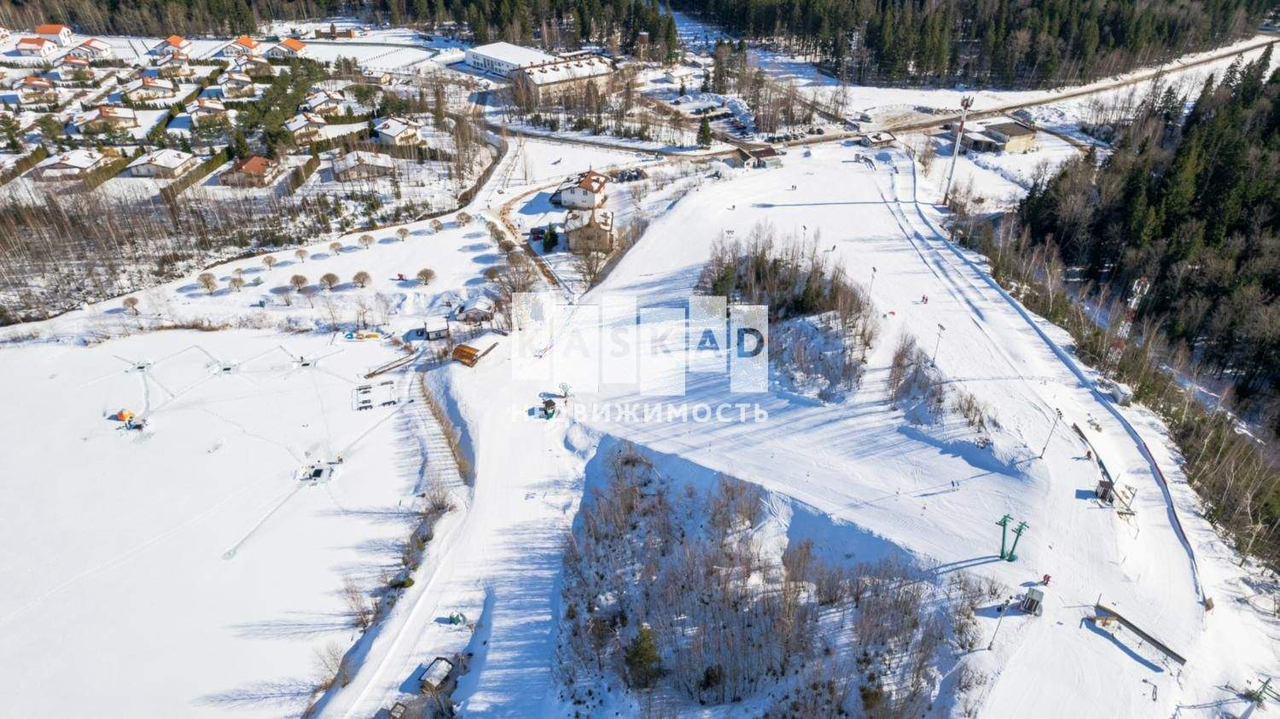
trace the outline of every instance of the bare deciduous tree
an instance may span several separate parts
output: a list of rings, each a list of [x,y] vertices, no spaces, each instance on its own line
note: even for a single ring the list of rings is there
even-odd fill
[[[364,271],[357,271],[353,277],[353,282],[363,289],[365,287],[370,283],[372,278],[368,272]]]
[[[290,278],[290,284],[294,289],[296,291],[301,292],[308,282],[308,280],[304,275],[296,274]]]
[[[212,294],[217,288],[217,277],[211,273],[202,273],[198,278],[198,282],[208,293]]]
[[[374,242],[373,236],[368,234],[360,236],[359,241],[360,245],[366,250],[370,248]]]
[[[326,289],[331,291],[338,283],[340,281],[338,276],[333,273],[325,273],[320,279],[320,284]]]
[[[434,271],[428,268],[424,268],[419,270],[416,276],[419,282],[423,285],[427,285],[435,278],[436,274]]]

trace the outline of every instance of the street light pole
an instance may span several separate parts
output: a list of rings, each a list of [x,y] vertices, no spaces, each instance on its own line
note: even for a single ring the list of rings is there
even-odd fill
[[[1004,601],[999,610],[997,625],[994,631],[987,650],[990,651],[993,649],[997,633],[1001,625],[1002,620],[1010,603],[1009,599]]]
[[[973,103],[973,96],[961,98],[961,115],[959,127],[955,134],[953,147],[952,160],[948,176],[946,191],[944,195],[944,205],[949,204],[951,189],[957,162],[960,152],[964,129],[967,118],[967,114]]]
[[[939,323],[938,326],[938,333],[932,360],[931,359],[931,364],[936,367],[936,360],[940,347],[940,342],[942,334],[945,330],[945,327]]]

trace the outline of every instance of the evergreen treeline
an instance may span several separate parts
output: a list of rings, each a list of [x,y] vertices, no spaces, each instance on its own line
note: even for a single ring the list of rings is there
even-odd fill
[[[262,23],[272,20],[304,20],[343,15],[362,17],[372,23],[434,27],[450,22],[463,23],[472,30],[477,44],[503,40],[531,44],[536,36],[556,47],[592,43],[611,44],[628,51],[634,50],[641,32],[648,33],[650,46],[663,58],[675,51],[677,36],[674,19],[655,4],[641,0],[374,0],[368,3],[333,0],[110,0],[104,4],[90,0],[7,0],[0,3],[0,25],[7,27],[33,27],[44,22],[61,22],[88,34],[128,34],[164,37],[170,34],[227,36],[253,32]]]
[[[1154,0],[697,0],[677,0],[676,7],[694,13],[738,35],[778,41],[792,51],[814,56],[844,77],[863,84],[889,83],[1011,85],[1063,84],[1112,75],[1132,68],[1223,45],[1250,32],[1274,5],[1274,0]]]
[[[1053,178],[1035,183],[1020,209],[1033,241],[1053,241],[1067,264],[1082,267],[1087,279],[1111,287],[1120,297],[1129,298],[1136,281],[1145,276],[1150,284],[1138,307],[1139,316],[1161,320],[1172,341],[1184,343],[1199,365],[1233,381],[1241,396],[1274,395],[1280,380],[1280,172],[1280,70],[1266,77],[1271,57],[1270,47],[1257,62],[1230,67],[1220,83],[1209,78],[1184,119],[1183,100],[1170,88],[1153,94],[1112,155],[1099,167],[1092,156],[1069,164]]]

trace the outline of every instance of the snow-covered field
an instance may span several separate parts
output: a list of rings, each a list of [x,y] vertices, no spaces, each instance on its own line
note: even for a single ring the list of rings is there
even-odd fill
[[[0,536],[7,551],[0,563],[0,628],[8,648],[0,662],[6,676],[5,713],[39,717],[53,701],[70,711],[106,716],[279,716],[305,703],[316,654],[332,642],[345,649],[353,637],[341,591],[348,578],[364,590],[383,584],[381,574],[398,568],[398,548],[413,524],[412,501],[422,482],[420,451],[411,441],[418,415],[406,377],[396,378],[397,406],[356,412],[352,401],[363,372],[393,356],[386,347],[316,335],[282,335],[273,329],[217,332],[174,331],[135,336],[87,347],[38,344],[0,351],[7,394],[20,410],[4,419],[7,497]],[[294,477],[304,466],[338,460],[333,479],[317,485]],[[108,415],[125,408],[148,417],[145,432],[127,431]],[[322,359],[307,369],[297,363],[303,356]],[[139,362],[152,363],[144,372],[131,369]]]

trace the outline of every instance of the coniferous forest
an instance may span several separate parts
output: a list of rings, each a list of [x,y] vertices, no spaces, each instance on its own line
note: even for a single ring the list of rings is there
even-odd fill
[[[1138,304],[1139,317],[1160,320],[1172,341],[1187,346],[1199,365],[1232,382],[1241,395],[1273,394],[1280,386],[1280,239],[1280,71],[1266,76],[1271,49],[1258,60],[1245,66],[1233,65],[1222,78],[1208,80],[1183,119],[1183,100],[1170,89],[1151,99],[1111,156],[1099,166],[1091,155],[1069,164],[1056,176],[1034,184],[1020,211],[1034,242],[1053,242],[1067,265],[1081,267],[1087,281],[1111,287],[1118,297],[1127,298],[1141,277],[1150,285]]]
[[[790,50],[810,56],[841,77],[860,84],[968,84],[984,86],[1042,86],[1092,80],[1193,52],[1217,47],[1250,33],[1275,4],[1270,0],[1191,0],[1187,2],[1123,0],[946,0],[925,2],[902,0],[677,0],[676,8],[693,13],[738,35],[774,41]]]
[[[988,86],[1043,86],[1090,80],[1222,45],[1249,34],[1275,6],[1275,0],[1028,0],[919,2],[915,0],[597,0],[375,0],[366,3],[337,0],[113,0],[104,4],[88,0],[9,0],[0,4],[0,25],[25,28],[46,21],[68,23],[82,32],[162,36],[173,33],[192,35],[252,32],[261,22],[353,15],[375,22],[432,26],[454,21],[468,27],[478,43],[500,40],[571,47],[580,43],[605,43],[629,50],[640,32],[647,32],[652,42],[670,51],[676,45],[676,30],[669,9],[687,11],[735,35],[766,40],[810,57],[845,79],[864,84],[968,84]]]
[[[529,44],[542,40],[554,47],[571,47],[581,43],[614,44],[629,51],[640,32],[647,32],[651,42],[670,49],[676,46],[676,29],[672,16],[656,3],[640,0],[373,0],[369,2],[349,2],[341,0],[113,0],[103,4],[92,0],[1,0],[0,25],[7,27],[32,27],[44,22],[62,22],[84,33],[166,36],[175,33],[193,36],[253,33],[261,23],[352,15],[370,23],[435,27],[452,22],[471,31],[473,40],[479,44],[500,40]]]

